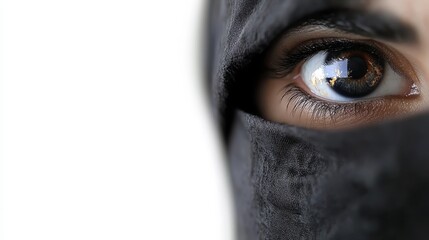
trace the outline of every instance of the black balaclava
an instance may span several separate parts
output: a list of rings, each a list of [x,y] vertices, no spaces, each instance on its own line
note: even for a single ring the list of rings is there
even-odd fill
[[[380,239],[429,239],[429,115],[425,114],[402,120],[386,122],[353,130],[335,131],[318,131],[269,122],[240,108],[238,96],[246,95],[251,90],[246,84],[252,64],[277,37],[294,22],[305,16],[333,8],[346,8],[363,1],[331,0],[211,0],[208,21],[207,70],[212,101],[224,138],[235,202],[238,238],[243,240],[270,239]]]

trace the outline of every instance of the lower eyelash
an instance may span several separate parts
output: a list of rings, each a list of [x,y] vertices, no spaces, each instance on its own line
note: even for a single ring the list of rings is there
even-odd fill
[[[284,99],[287,103],[285,111],[289,110],[293,114],[299,114],[300,119],[304,111],[311,113],[311,121],[323,122],[327,124],[335,123],[352,116],[359,120],[359,121],[373,117],[375,111],[380,105],[379,100],[344,103],[339,104],[321,100],[308,94],[296,86],[287,85],[283,89],[282,102]]]

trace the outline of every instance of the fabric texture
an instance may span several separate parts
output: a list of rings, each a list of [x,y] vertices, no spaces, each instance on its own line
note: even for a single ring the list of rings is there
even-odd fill
[[[207,71],[213,108],[223,133],[234,196],[237,222],[237,237],[242,240],[271,239],[346,239],[350,240],[367,239],[426,239],[429,234],[429,135],[429,115],[425,114],[398,121],[383,122],[377,125],[353,130],[329,132],[312,130],[270,122],[237,107],[237,96],[246,92],[246,75],[253,63],[274,40],[293,23],[303,17],[330,8],[346,8],[364,1],[302,0],[211,0],[209,10],[207,41]]]

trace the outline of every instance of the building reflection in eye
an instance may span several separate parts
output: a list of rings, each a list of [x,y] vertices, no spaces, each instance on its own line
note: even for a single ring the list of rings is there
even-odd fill
[[[333,89],[338,93],[346,97],[354,98],[365,97],[372,93],[378,86],[383,78],[385,62],[380,60],[375,56],[371,56],[367,53],[355,51],[347,51],[345,52],[332,52],[327,54],[324,67],[323,68],[326,80]]]

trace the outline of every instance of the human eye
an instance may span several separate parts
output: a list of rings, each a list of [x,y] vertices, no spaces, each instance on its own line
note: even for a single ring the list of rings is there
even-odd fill
[[[390,49],[384,48],[375,43],[361,41],[357,42],[345,40],[322,40],[310,44],[316,53],[303,61],[301,68],[299,81],[301,81],[303,88],[315,96],[327,101],[336,102],[356,102],[372,98],[392,96],[410,96],[419,94],[419,89],[414,81],[412,76],[408,76],[401,71],[401,67],[397,65],[397,59],[402,57],[391,58],[398,54],[393,54]]]
[[[399,51],[391,45],[373,39],[322,29],[318,36],[293,43],[289,42],[277,45],[270,50],[264,60],[264,73],[259,81],[257,98],[259,114],[270,120],[300,126],[325,129],[358,126],[383,120],[401,117],[418,112],[424,108],[424,101],[422,95],[423,86],[421,77],[416,73],[415,66]]]

